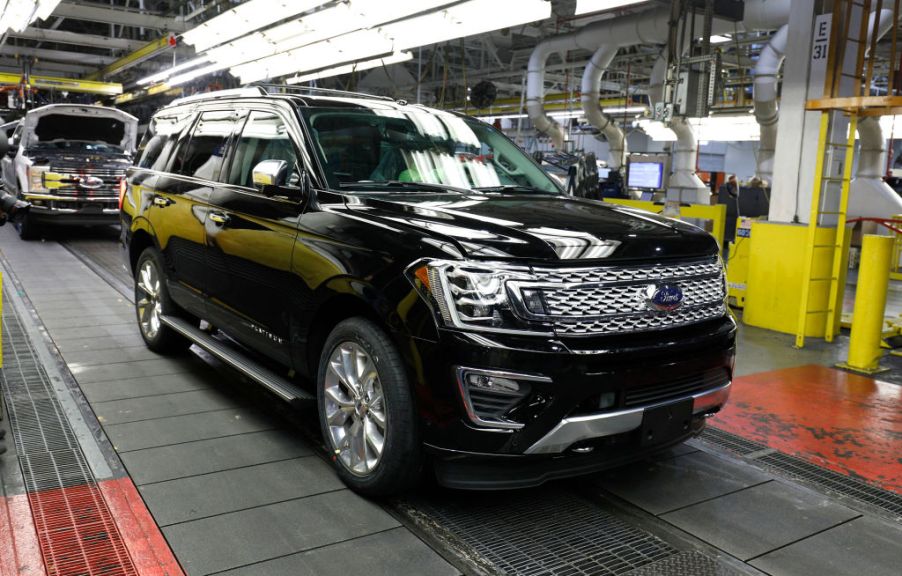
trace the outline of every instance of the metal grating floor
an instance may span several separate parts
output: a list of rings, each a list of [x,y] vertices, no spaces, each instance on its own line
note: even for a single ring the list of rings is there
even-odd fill
[[[773,450],[764,445],[709,426],[699,437],[701,441],[719,446],[743,456],[766,468],[795,480],[799,480],[812,484],[832,493],[851,498],[889,513],[896,517],[902,516],[902,496],[864,482],[855,478],[810,463],[800,458]],[[756,451],[762,454],[756,456]]]
[[[693,552],[683,552],[660,561],[645,566],[630,572],[625,576],[742,576],[742,572],[731,568],[701,553],[692,551]]]
[[[63,576],[135,576],[136,571],[110,513],[49,380],[14,310],[7,306],[2,318],[4,367],[0,375],[9,418],[9,424],[23,475],[40,547],[48,574]]]
[[[499,574],[516,574],[526,576],[605,576],[626,574],[637,568],[676,554],[678,550],[651,534],[624,522],[582,497],[546,486],[539,495],[535,492],[447,494],[441,497],[406,502],[398,509],[416,511],[407,517],[414,522],[422,522],[421,514],[425,514],[446,533],[446,537],[459,553],[470,558],[479,558],[490,565],[489,570]]]

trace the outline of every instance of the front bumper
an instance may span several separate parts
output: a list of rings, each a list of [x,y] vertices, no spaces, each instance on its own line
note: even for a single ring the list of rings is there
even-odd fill
[[[117,207],[107,207],[116,206],[117,200],[89,202],[70,200],[48,202],[44,205],[32,205],[29,209],[29,216],[37,222],[53,224],[104,225],[115,224],[119,222],[119,211]]]
[[[438,462],[437,470],[460,469],[489,470],[502,461],[503,468],[495,475],[508,478],[498,487],[539,484],[545,478],[582,473],[584,468],[598,469],[636,458],[692,436],[703,428],[704,417],[717,411],[728,399],[734,361],[736,324],[726,317],[683,328],[628,336],[566,340],[506,337],[502,338],[442,331],[437,342],[415,340],[411,360],[417,383],[417,395],[425,444]],[[531,383],[531,398],[540,398],[539,408],[525,414],[518,429],[498,429],[476,422],[469,413],[455,372],[460,367],[518,373],[540,377]],[[684,407],[691,402],[688,427],[669,431],[651,443],[639,436],[649,408],[680,403]],[[613,395],[617,402],[601,411],[595,401],[604,394]],[[702,373],[717,376],[700,381],[703,389],[682,386]],[[652,389],[665,390],[663,396],[649,396],[649,402],[630,401]],[[461,486],[467,482],[446,480],[455,474],[447,473],[442,482]],[[514,479],[505,470],[524,468]],[[670,396],[671,382],[676,387]]]

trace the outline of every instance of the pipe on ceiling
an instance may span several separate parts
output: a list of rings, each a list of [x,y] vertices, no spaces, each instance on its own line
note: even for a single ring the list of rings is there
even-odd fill
[[[603,73],[609,66],[619,50],[617,46],[606,44],[595,52],[585,67],[581,85],[581,104],[588,121],[604,135],[609,147],[608,167],[614,170],[619,170],[623,164],[623,160],[628,151],[624,132],[612,119],[604,114],[599,104],[600,94],[600,84]]]
[[[760,128],[760,137],[756,175],[769,184],[772,180],[779,115],[777,100],[777,82],[778,74],[784,60],[788,37],[788,24],[784,24],[771,38],[767,44],[761,51],[754,72],[754,84],[753,91],[754,113]]]
[[[869,217],[888,217],[902,213],[902,198],[883,179],[886,162],[886,139],[877,117],[864,117],[859,120],[858,125],[859,141],[860,145],[856,178],[851,182],[849,195],[848,218]]]

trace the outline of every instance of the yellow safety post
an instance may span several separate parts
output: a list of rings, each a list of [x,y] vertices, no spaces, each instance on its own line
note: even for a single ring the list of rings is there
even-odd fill
[[[861,261],[853,315],[848,361],[837,365],[842,368],[864,373],[871,374],[887,370],[879,365],[882,354],[881,344],[883,331],[885,308],[889,283],[889,272],[894,241],[892,237],[875,235],[865,235],[863,239]]]
[[[902,280],[902,265],[900,265],[900,259],[902,259],[902,234],[896,234],[895,239],[892,257],[890,278],[893,280]],[[892,219],[902,221],[902,215],[894,215]]]

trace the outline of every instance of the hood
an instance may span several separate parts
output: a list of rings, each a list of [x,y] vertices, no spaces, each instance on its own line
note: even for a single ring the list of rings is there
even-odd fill
[[[136,117],[117,109],[99,106],[81,105],[48,105],[28,112],[23,120],[22,144],[27,148],[39,143],[57,140],[74,140],[104,143],[119,146],[129,153],[134,153],[136,146],[138,121]]]
[[[445,246],[450,242],[461,256],[476,259],[506,259],[587,261],[636,260],[700,257],[717,253],[717,244],[711,236],[697,227],[647,212],[566,196],[515,194],[501,195],[389,194],[348,196],[347,207],[359,216],[420,229]]]

